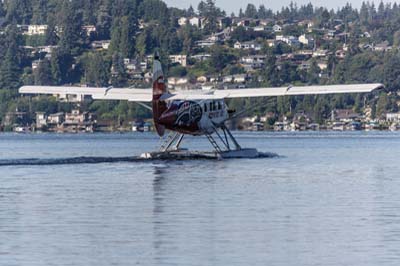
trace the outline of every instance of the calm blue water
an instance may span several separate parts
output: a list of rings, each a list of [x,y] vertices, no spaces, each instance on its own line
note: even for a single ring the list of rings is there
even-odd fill
[[[281,158],[249,160],[142,162],[121,162],[92,165],[12,166],[0,167],[0,265],[213,265],[398,265],[400,258],[400,133],[235,133],[243,146],[256,147],[260,150],[279,153]],[[0,160],[35,158],[58,158],[88,156],[117,157],[138,155],[142,152],[156,149],[159,140],[152,134],[38,135],[1,134],[0,139]],[[208,150],[209,144],[200,137],[186,142],[186,146]]]

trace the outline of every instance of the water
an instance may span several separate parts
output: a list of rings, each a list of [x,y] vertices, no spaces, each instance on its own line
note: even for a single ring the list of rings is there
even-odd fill
[[[235,133],[243,146],[256,147],[260,150],[279,153],[280,158],[248,160],[198,161],[133,162],[119,161],[97,164],[42,165],[38,166],[20,165],[0,166],[0,265],[227,265],[397,265],[400,258],[400,173],[400,133],[326,133]],[[31,158],[51,160],[72,157],[130,157],[156,148],[159,140],[151,134],[36,135],[1,134],[0,139],[0,162]],[[208,150],[209,144],[201,138],[194,138],[183,145]]]

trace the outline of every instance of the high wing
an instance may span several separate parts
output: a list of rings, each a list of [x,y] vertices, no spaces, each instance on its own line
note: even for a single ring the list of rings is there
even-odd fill
[[[306,86],[293,86],[289,87],[236,89],[201,91],[186,91],[174,92],[160,97],[165,100],[195,100],[218,99],[244,98],[251,97],[295,96],[300,95],[334,94],[339,93],[368,93],[384,87],[382,84],[377,83],[373,84],[362,84],[340,85]],[[66,99],[71,96],[75,97],[78,99],[83,99],[88,96],[95,100],[125,100],[133,102],[152,102],[152,89],[118,88],[106,88],[84,87],[60,86],[62,87],[52,86],[22,86],[19,91],[22,94],[44,94],[53,95]]]
[[[54,95],[60,98],[64,98],[66,99],[70,96],[76,97],[78,99],[83,99],[88,96],[95,100],[125,100],[133,102],[151,102],[152,98],[152,90],[150,89],[119,88],[105,88],[85,87],[81,87],[63,86],[59,87],[55,86],[24,86],[19,89],[20,94],[41,94]]]
[[[374,84],[362,84],[340,85],[305,86],[278,87],[278,88],[235,89],[219,90],[212,90],[205,93],[195,92],[180,92],[172,95],[167,99],[172,100],[194,100],[217,99],[243,98],[250,97],[262,97],[285,96],[308,95],[326,94],[349,93],[368,93],[384,87],[383,84],[376,83]]]

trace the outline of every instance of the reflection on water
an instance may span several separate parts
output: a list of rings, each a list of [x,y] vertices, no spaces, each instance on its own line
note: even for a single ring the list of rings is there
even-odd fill
[[[399,177],[400,135],[387,133],[351,133],[343,134],[305,133],[299,134],[241,133],[238,138],[243,145],[277,153],[283,157],[261,160],[133,162],[120,162],[76,165],[8,166],[0,167],[0,265],[397,265],[400,258],[400,184]],[[0,160],[28,158],[61,158],[81,156],[106,157],[128,157],[153,148],[154,138],[150,135],[119,135],[31,136],[0,135]],[[204,140],[199,139],[195,146],[208,147]]]

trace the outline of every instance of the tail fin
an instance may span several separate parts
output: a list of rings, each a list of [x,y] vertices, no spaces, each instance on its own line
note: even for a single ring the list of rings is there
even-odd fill
[[[159,119],[163,112],[167,109],[165,101],[160,101],[160,97],[167,92],[166,85],[165,86],[164,76],[161,63],[157,52],[154,57],[153,68],[153,100],[152,98],[153,115],[154,125],[159,136],[163,136],[165,132],[165,127],[158,123]]]

